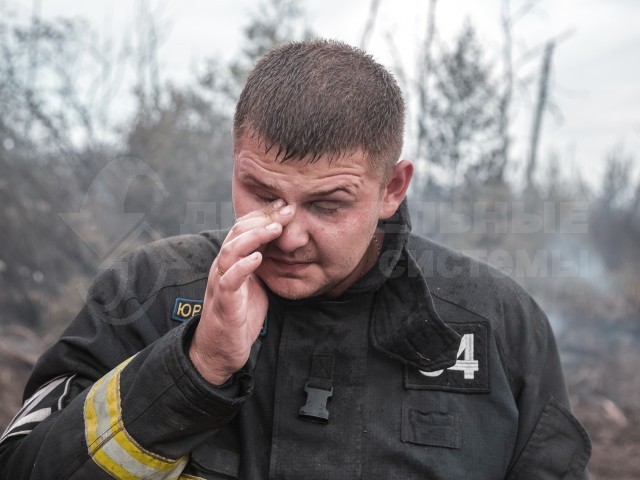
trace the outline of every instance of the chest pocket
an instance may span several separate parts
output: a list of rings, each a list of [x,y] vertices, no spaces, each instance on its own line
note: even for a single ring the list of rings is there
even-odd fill
[[[453,449],[460,449],[462,444],[461,425],[460,419],[458,415],[454,413],[442,412],[426,412],[403,405],[402,415],[401,440],[406,443],[436,447],[441,447]]]
[[[232,451],[207,445],[203,445],[192,452],[190,457],[190,461],[188,466],[184,473],[208,479],[233,479],[238,478],[240,463],[240,455]]]

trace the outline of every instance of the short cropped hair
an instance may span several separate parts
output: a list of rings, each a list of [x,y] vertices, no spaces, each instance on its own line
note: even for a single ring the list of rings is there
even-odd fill
[[[249,75],[236,107],[233,126],[235,143],[245,134],[254,135],[265,143],[265,149],[278,148],[277,157],[282,161],[307,159],[311,163],[324,155],[336,158],[361,148],[367,156],[373,171],[386,177],[401,156],[404,128],[404,99],[393,75],[362,50],[337,41],[321,40],[309,40],[285,44],[270,51],[259,60]]]

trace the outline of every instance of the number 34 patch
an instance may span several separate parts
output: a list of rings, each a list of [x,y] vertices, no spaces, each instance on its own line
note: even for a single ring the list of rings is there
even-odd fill
[[[447,324],[462,336],[455,365],[446,369],[429,372],[421,371],[413,367],[405,366],[405,376],[404,381],[406,389],[425,389],[440,390],[467,393],[489,393],[488,356],[488,325],[484,323],[463,323],[459,324]]]

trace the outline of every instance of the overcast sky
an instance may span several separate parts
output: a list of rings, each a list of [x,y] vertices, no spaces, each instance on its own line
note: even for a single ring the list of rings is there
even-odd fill
[[[567,162],[565,171],[570,172],[578,167],[592,184],[601,173],[604,156],[615,144],[622,144],[630,154],[640,155],[640,0],[546,0],[519,22],[515,31],[516,39],[523,48],[532,47],[555,35],[572,32],[557,48],[553,66],[553,97],[563,118],[546,116],[540,153],[544,157],[555,151]],[[182,81],[192,73],[193,66],[213,55],[229,58],[238,50],[248,15],[259,1],[182,0],[169,2],[148,1],[153,8],[157,8],[170,30],[160,51],[163,80]],[[135,2],[130,0],[21,0],[11,2],[23,13],[30,14],[33,4],[39,5],[42,17],[77,16],[86,18],[102,38],[123,35],[135,27]],[[368,49],[380,61],[392,66],[384,33],[391,32],[409,67],[416,48],[422,39],[426,24],[427,0],[381,1],[380,14]],[[500,0],[440,0],[437,11],[437,27],[444,42],[453,38],[468,17],[476,27],[489,57],[498,60],[501,46]],[[340,39],[358,45],[367,16],[370,0],[303,1],[308,24],[321,36]],[[517,113],[514,135],[518,138],[514,151],[524,160],[526,139],[530,130],[531,102],[525,94]],[[536,60],[527,71],[535,71],[540,60]],[[524,2],[512,0],[514,8]]]

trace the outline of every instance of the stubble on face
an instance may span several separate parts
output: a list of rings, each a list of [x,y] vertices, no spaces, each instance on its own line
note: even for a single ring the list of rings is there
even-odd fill
[[[334,297],[339,296],[368,269],[371,258],[368,254],[377,221],[381,195],[380,180],[372,174],[367,157],[361,151],[344,157],[319,158],[315,163],[292,160],[282,163],[275,156],[276,149],[267,152],[257,139],[245,136],[239,139],[235,147],[233,197],[236,215],[240,216],[260,208],[266,202],[280,198],[295,206],[295,215],[280,237],[263,248],[263,263],[255,273],[274,293],[286,298],[299,299],[323,294]],[[336,209],[328,214],[327,206]]]

